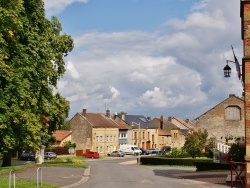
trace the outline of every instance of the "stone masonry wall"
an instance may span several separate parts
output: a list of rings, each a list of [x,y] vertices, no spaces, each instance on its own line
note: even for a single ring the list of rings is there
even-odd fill
[[[197,118],[196,119],[196,130],[200,129],[206,129],[208,132],[208,137],[215,137],[217,141],[224,142],[225,142],[225,136],[227,135],[231,135],[234,137],[232,138],[245,136],[245,122],[244,105],[244,101],[232,95],[230,95],[230,97],[204,114]],[[241,116],[240,120],[225,120],[225,111],[226,107],[231,106],[233,105],[238,106],[241,110]]]

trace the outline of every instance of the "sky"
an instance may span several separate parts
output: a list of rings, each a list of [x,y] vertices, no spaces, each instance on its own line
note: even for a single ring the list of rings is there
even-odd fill
[[[240,0],[234,0],[59,0],[44,0],[46,17],[56,16],[62,25],[62,32],[71,36],[74,41],[74,50],[65,58],[66,64],[66,72],[59,82],[58,89],[62,95],[70,102],[70,112],[68,118],[70,119],[77,113],[85,109],[89,112],[96,112],[105,113],[106,108],[110,110],[111,114],[125,112],[129,115],[142,115],[153,118],[162,116],[167,117],[171,116],[192,119],[196,118],[220,103],[232,94],[241,97],[243,90],[242,84],[238,77],[233,63],[229,64],[232,69],[232,74],[230,78],[224,78],[223,69],[226,65],[226,60],[234,60],[231,45],[233,46],[236,56],[241,64],[243,53],[243,44],[241,35]]]

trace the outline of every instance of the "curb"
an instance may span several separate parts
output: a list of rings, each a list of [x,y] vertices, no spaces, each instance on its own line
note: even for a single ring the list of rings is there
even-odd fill
[[[84,183],[89,179],[90,173],[90,167],[88,167],[88,168],[84,170],[84,172],[83,176],[81,180],[73,184],[65,186],[59,187],[60,188],[69,188],[74,187],[80,185]]]

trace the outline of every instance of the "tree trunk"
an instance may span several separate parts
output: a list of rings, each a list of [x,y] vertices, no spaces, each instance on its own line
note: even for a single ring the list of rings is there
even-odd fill
[[[3,158],[2,167],[11,166],[11,159],[12,155],[11,151],[7,151],[9,152],[3,154]]]

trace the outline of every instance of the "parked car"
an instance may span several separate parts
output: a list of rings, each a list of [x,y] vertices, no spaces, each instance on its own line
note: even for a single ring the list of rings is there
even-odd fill
[[[141,152],[142,150],[141,155],[149,155],[151,153],[147,150],[142,148],[140,148]]]
[[[122,151],[117,150],[119,151],[114,151],[109,154],[108,155],[108,156],[117,157],[124,157],[125,155],[126,154]]]
[[[99,153],[97,152],[90,151],[86,152],[84,155],[83,153],[83,157],[90,158],[99,158]]]
[[[44,159],[53,159],[57,158],[57,154],[53,152],[45,152],[44,155]]]
[[[159,151],[155,148],[149,148],[148,150],[151,155],[152,151]]]
[[[161,150],[162,154],[165,154],[170,153],[171,149],[171,147],[169,146],[163,146]]]
[[[162,153],[158,150],[151,150],[150,156],[151,155],[162,155]]]
[[[19,156],[19,160],[35,161],[35,154],[31,153],[24,153]]]

